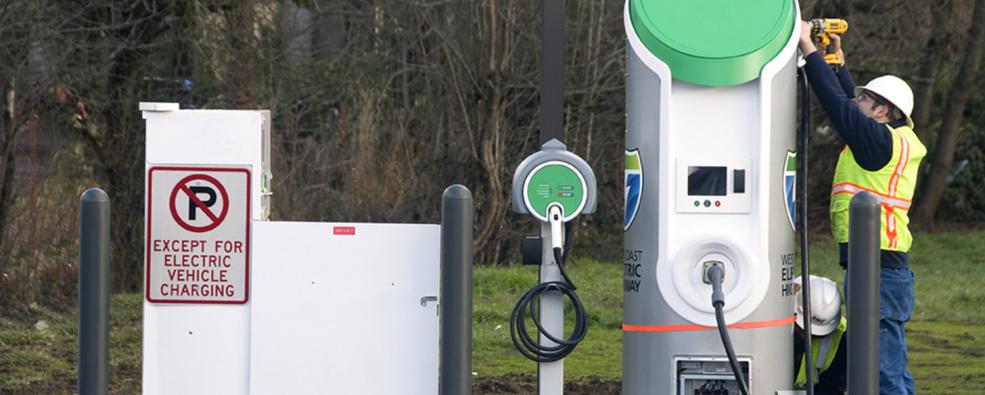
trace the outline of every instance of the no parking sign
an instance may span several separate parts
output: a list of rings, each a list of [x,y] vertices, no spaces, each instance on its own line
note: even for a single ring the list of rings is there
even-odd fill
[[[146,299],[152,303],[198,303],[243,304],[249,300],[250,167],[193,167],[151,166],[147,175],[145,285]]]

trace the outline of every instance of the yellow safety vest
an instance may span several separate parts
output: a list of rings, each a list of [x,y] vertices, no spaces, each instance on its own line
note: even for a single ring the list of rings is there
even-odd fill
[[[881,169],[869,172],[858,165],[851,150],[846,146],[840,154],[835,171],[831,195],[830,214],[833,234],[838,243],[848,243],[848,212],[850,201],[855,194],[861,191],[873,192],[881,204],[881,250],[887,250],[905,252],[909,251],[913,238],[908,228],[908,212],[914,192],[920,162],[926,154],[927,150],[910,127],[905,125],[895,129],[886,125],[892,134],[893,148],[891,160]]]
[[[843,336],[847,328],[847,320],[843,317],[841,317],[838,327],[829,335],[821,337],[812,337],[812,357],[815,361],[814,365],[818,375],[828,369],[832,363],[834,359]],[[801,358],[800,367],[794,383],[797,388],[802,388],[806,386],[806,371],[805,354]],[[813,383],[817,383],[817,378]]]

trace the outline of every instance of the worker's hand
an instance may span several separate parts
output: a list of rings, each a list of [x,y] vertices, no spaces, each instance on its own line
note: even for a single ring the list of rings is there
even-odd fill
[[[845,60],[845,56],[842,47],[841,39],[840,35],[833,33],[828,34],[831,39],[831,45],[833,53],[840,59],[844,66]]]
[[[799,45],[802,53],[805,57],[810,54],[817,51],[817,48],[813,41],[813,37],[811,35],[812,28],[810,23],[806,21],[801,21],[801,27],[800,40]]]

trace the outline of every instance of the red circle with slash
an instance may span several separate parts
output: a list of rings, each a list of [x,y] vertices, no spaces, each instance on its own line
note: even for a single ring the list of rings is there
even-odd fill
[[[219,226],[225,218],[228,212],[229,204],[228,194],[223,185],[213,177],[205,174],[194,174],[184,178],[177,182],[170,195],[170,211],[177,224],[188,231],[200,233],[209,231]],[[221,196],[223,205],[221,212],[217,215],[189,189],[188,183],[198,180],[206,181],[213,184],[216,188]],[[179,191],[185,193],[194,205],[213,221],[209,225],[197,226],[190,224],[181,217],[178,213],[176,205]]]

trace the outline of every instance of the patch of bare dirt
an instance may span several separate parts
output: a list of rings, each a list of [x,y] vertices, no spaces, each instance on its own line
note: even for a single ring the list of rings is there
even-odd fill
[[[473,393],[477,395],[504,395],[508,394],[533,395],[537,394],[536,376],[530,375],[509,375],[500,377],[488,377],[478,378],[473,381]],[[603,380],[596,377],[590,377],[576,382],[572,381],[565,382],[564,391],[565,395],[604,395],[621,393],[621,380]]]

